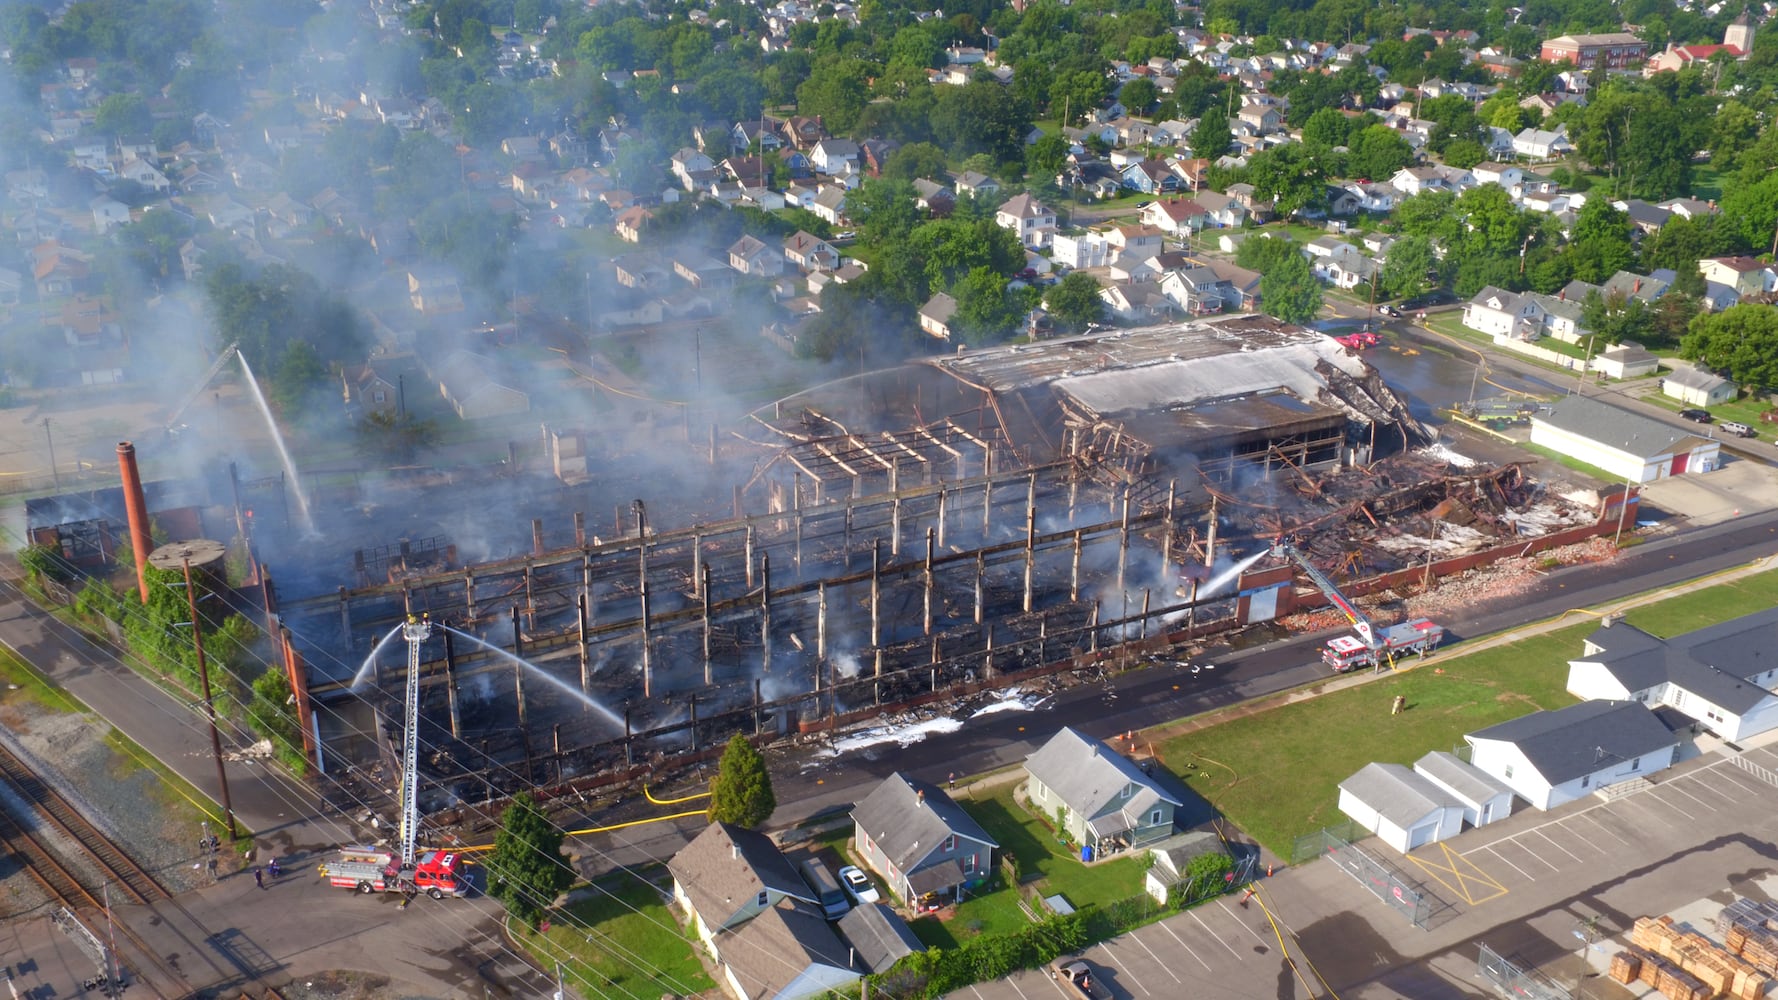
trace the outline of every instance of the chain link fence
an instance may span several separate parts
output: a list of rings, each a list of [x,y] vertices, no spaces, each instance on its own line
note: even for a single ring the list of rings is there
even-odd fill
[[[1478,977],[1488,983],[1497,995],[1514,1000],[1571,1000],[1571,993],[1531,970],[1517,965],[1495,952],[1484,943],[1479,946]]]
[[[1298,839],[1292,851],[1292,864],[1302,864],[1317,857],[1326,857],[1368,889],[1379,899],[1408,918],[1414,926],[1426,930],[1433,914],[1447,908],[1446,904],[1430,893],[1423,884],[1407,875],[1388,862],[1356,846],[1352,841],[1366,835],[1367,831],[1353,822],[1338,827],[1326,828]]]

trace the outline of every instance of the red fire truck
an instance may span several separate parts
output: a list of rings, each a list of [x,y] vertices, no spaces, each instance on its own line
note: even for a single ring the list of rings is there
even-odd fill
[[[317,870],[332,886],[353,889],[364,894],[410,890],[425,893],[436,900],[447,896],[462,897],[469,894],[470,884],[465,875],[465,863],[459,854],[436,851],[422,852],[413,869],[402,869],[398,853],[374,847],[352,846],[342,848],[334,858],[320,865]]]
[[[1429,619],[1419,618],[1379,629],[1353,604],[1342,595],[1329,578],[1293,545],[1281,540],[1271,550],[1275,556],[1290,558],[1297,562],[1333,605],[1351,621],[1358,635],[1337,637],[1328,641],[1322,651],[1322,660],[1336,672],[1346,672],[1361,666],[1392,669],[1397,659],[1410,653],[1423,655],[1437,647],[1444,637],[1444,628]]]

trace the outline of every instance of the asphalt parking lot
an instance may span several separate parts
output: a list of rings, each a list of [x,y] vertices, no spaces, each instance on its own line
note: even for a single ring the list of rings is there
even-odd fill
[[[1233,895],[1168,918],[1087,950],[1083,956],[1117,1000],[1188,997],[1215,1000],[1261,996],[1292,1000],[1308,1000],[1323,993],[1310,991],[1296,979],[1284,959],[1263,907],[1255,901],[1244,908]],[[1061,997],[1082,1000],[1074,989],[1052,978],[1045,970],[1029,970],[996,982],[982,983],[951,995],[966,1000],[1051,1000]],[[1314,973],[1304,970],[1312,984]]]
[[[1751,769],[1735,764],[1733,751],[1713,749],[1653,776],[1649,786],[1606,802],[1594,795],[1545,813],[1522,804],[1514,816],[1404,857],[1371,838],[1359,845],[1419,882],[1438,900],[1422,930],[1333,863],[1312,862],[1261,881],[1259,898],[1244,909],[1236,896],[1220,899],[1084,952],[1115,997],[1298,998],[1338,996],[1345,1000],[1437,1000],[1493,996],[1476,972],[1480,944],[1572,987],[1625,939],[1635,917],[1724,904],[1738,893],[1762,898],[1778,863],[1773,817],[1778,815],[1778,739],[1778,734],[1741,754]],[[970,1000],[1032,1000],[1075,995],[1040,971],[1031,971],[952,994]],[[1582,932],[1596,938],[1592,964]]]

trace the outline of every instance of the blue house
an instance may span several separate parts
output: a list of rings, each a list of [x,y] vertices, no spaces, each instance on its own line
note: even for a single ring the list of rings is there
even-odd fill
[[[1124,168],[1120,176],[1121,186],[1147,194],[1158,194],[1178,192],[1184,189],[1184,180],[1176,174],[1162,161],[1150,159],[1134,163]]]

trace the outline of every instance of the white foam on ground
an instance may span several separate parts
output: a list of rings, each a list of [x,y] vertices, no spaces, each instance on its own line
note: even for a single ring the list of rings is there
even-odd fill
[[[1469,469],[1478,465],[1477,461],[1452,450],[1440,442],[1418,450],[1418,454],[1444,462],[1461,469]]]
[[[993,701],[970,714],[971,719],[995,713],[1009,711],[1028,711],[1035,710],[1048,700],[1048,695],[1015,691],[1004,692]]]
[[[828,758],[874,746],[892,743],[907,747],[924,740],[929,735],[955,732],[963,727],[964,721],[945,716],[941,716],[926,721],[904,725],[879,726],[856,731],[833,741],[829,746],[816,751],[812,756]]]

